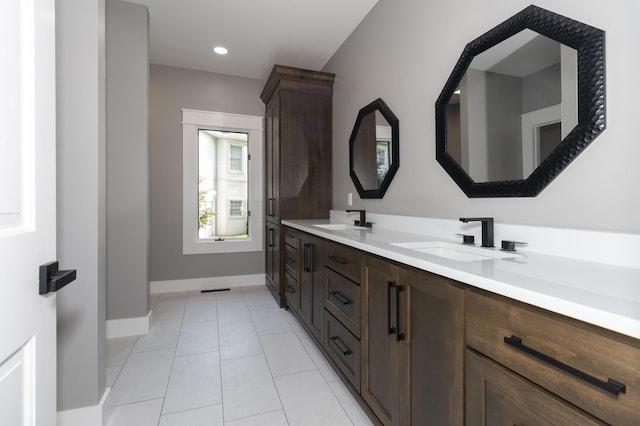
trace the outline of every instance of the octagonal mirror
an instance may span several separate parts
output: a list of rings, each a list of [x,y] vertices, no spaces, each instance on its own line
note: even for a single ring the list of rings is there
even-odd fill
[[[534,6],[530,6],[467,45],[436,103],[436,159],[469,197],[501,197],[536,196],[592,141],[605,129],[604,84],[604,32],[587,25]]]
[[[360,110],[353,128],[349,143],[350,163],[350,176],[361,198],[383,198],[383,197],[399,167],[399,121],[393,113],[381,99],[377,99]]]

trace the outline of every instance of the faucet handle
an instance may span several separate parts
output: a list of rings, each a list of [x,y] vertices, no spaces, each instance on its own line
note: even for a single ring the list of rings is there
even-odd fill
[[[460,236],[464,237],[463,238],[462,244],[472,245],[475,244],[475,240],[474,235],[473,235],[457,233],[454,235]]]
[[[516,251],[515,245],[527,245],[527,243],[526,242],[522,242],[507,240],[502,240],[501,245],[501,250],[506,251],[512,251],[510,252]]]

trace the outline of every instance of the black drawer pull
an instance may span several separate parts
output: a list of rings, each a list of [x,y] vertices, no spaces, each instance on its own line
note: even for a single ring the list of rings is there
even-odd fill
[[[395,333],[396,332],[396,328],[391,326],[391,295],[392,289],[396,287],[395,282],[391,281],[388,281],[387,294],[387,326],[388,334],[390,335]]]
[[[312,272],[312,258],[313,254],[312,251],[312,247],[313,247],[311,243],[305,243],[303,246],[303,270],[308,273]]]
[[[522,340],[513,335],[510,337],[504,337],[504,341],[505,343],[534,357],[574,376],[618,397],[619,392],[626,393],[626,385],[609,378],[606,383],[601,380],[551,357],[535,350],[522,344]]]
[[[400,332],[400,292],[404,292],[404,286],[400,285],[395,285],[396,293],[396,328],[395,326],[396,341],[399,342],[405,339],[405,334]]]
[[[348,305],[352,303],[352,301],[350,300],[341,293],[338,291],[334,291],[329,293],[333,296],[340,302],[344,305]]]
[[[348,260],[345,259],[337,255],[329,255],[328,258],[342,265],[345,265],[349,263]]]
[[[287,287],[286,287],[288,292],[292,294],[294,294],[296,292],[294,287],[293,287],[289,285],[287,285]]]
[[[342,352],[343,356],[346,356],[352,354],[352,352],[342,341],[338,336],[330,336],[330,339],[338,349]]]

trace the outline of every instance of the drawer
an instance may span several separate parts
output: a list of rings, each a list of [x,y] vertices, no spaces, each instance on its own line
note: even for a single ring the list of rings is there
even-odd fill
[[[299,248],[299,243],[298,234],[296,230],[291,228],[285,227],[284,234],[284,238],[285,244],[297,249]]]
[[[334,317],[329,312],[325,312],[324,319],[324,340],[323,345],[329,356],[337,365],[340,370],[357,390],[360,391],[360,341],[352,334]]]
[[[285,273],[284,288],[284,294],[287,302],[287,306],[291,309],[297,312],[298,310],[298,297],[299,285],[297,280],[289,275],[289,273]]]
[[[326,267],[324,269],[324,307],[346,326],[356,337],[360,338],[360,286],[352,281]]]
[[[360,283],[361,253],[355,249],[328,241],[325,241],[325,251],[324,264],[328,267],[348,278],[355,282]]]
[[[490,296],[469,290],[467,301],[467,345],[580,408],[609,423],[623,425],[640,425],[640,341],[498,296]],[[626,386],[616,394],[616,382]]]
[[[466,359],[466,424],[470,426],[493,425],[603,425],[603,423],[554,396],[548,392],[473,351],[467,350]]]
[[[285,245],[285,250],[284,265],[285,271],[289,272],[293,277],[298,277],[299,263],[298,250],[290,245]]]

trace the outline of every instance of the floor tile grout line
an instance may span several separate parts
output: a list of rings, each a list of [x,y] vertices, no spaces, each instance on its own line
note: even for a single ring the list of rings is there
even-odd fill
[[[168,388],[171,382],[171,377],[175,363],[176,355],[184,322],[184,316],[186,308],[189,292],[186,292],[185,305],[183,310],[182,315],[180,326],[180,330],[177,337],[176,344],[174,349],[174,353],[169,371],[169,376],[165,387],[163,399],[158,419],[158,425],[159,425],[163,415],[164,405],[165,405]],[[158,301],[161,299],[159,297]]]

